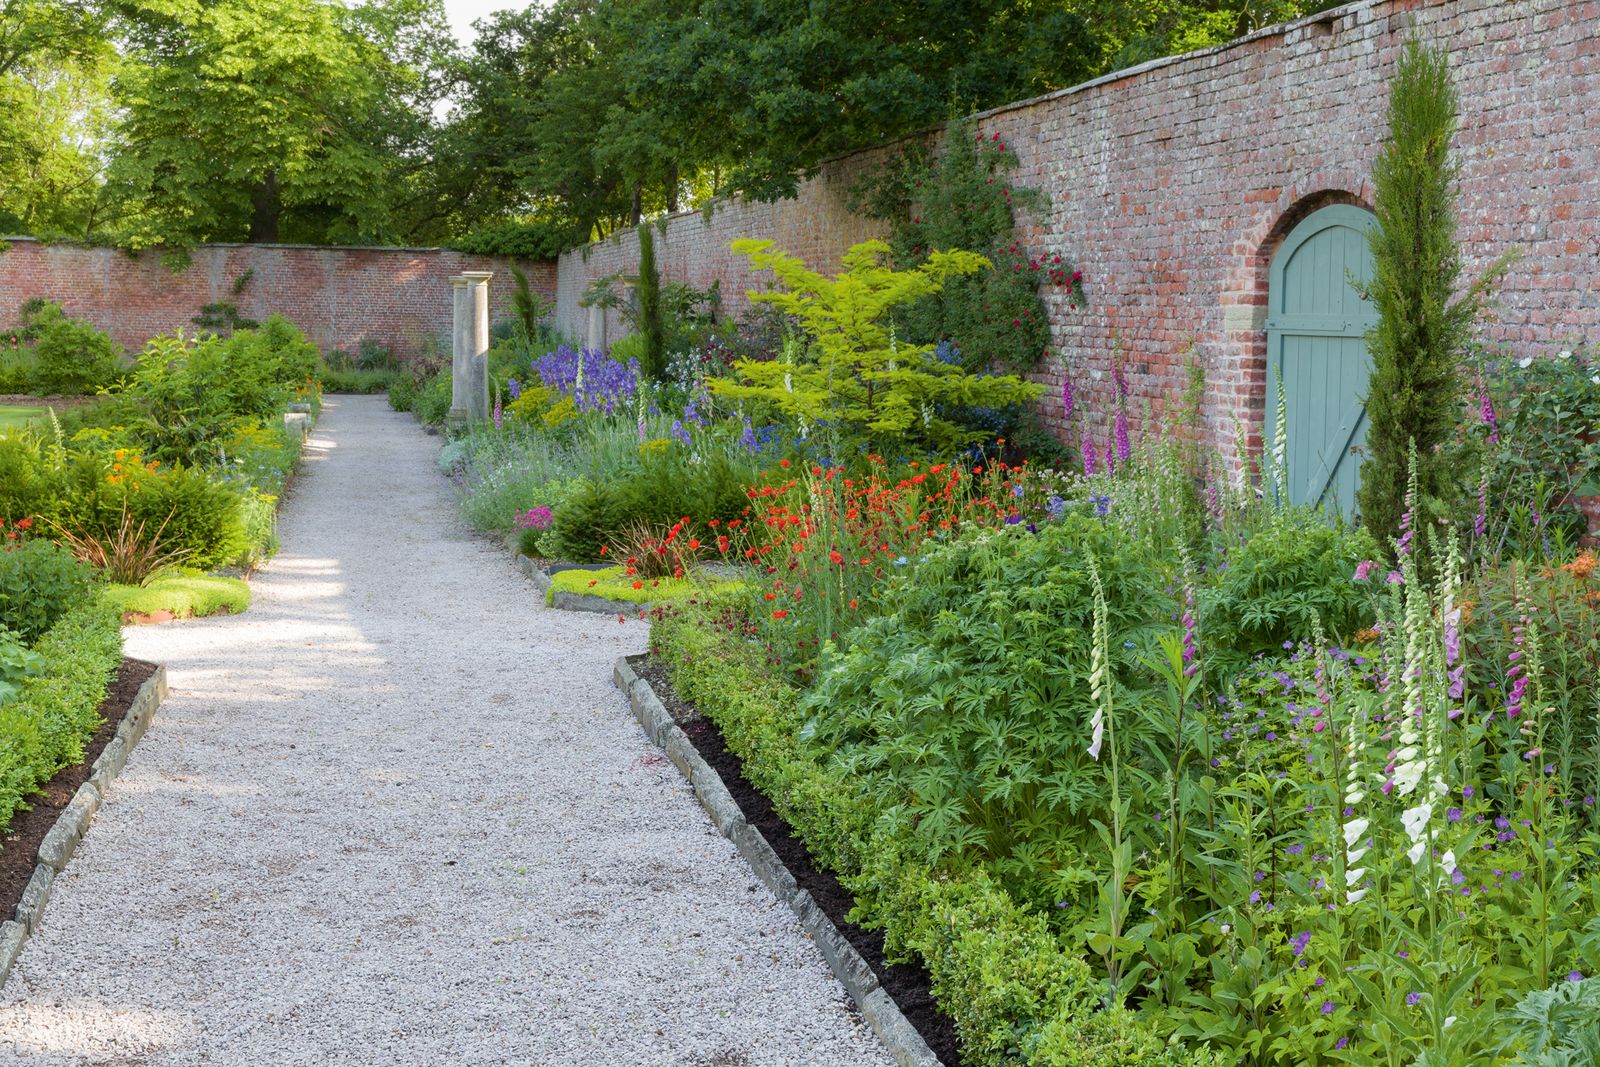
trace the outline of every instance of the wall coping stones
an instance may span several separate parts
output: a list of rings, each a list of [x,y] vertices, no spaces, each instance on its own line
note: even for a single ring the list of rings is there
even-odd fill
[[[114,735],[92,765],[90,774],[38,846],[38,865],[20,900],[14,918],[0,924],[0,986],[4,985],[26,941],[42,925],[44,910],[54,885],[85,835],[110,785],[125,764],[129,752],[145,734],[168,688],[165,666],[158,666],[154,674],[143,683]]]

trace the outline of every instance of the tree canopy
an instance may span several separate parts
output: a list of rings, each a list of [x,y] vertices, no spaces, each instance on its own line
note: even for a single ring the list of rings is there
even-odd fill
[[[786,195],[825,158],[1173,51],[1215,43],[1330,0],[886,0],[870,5],[833,0],[565,0],[516,6],[483,20],[470,50],[454,44],[438,0],[0,0],[0,228],[45,236],[108,240],[133,249],[217,240],[457,243],[482,250],[547,254],[651,215],[733,193],[768,199]]]

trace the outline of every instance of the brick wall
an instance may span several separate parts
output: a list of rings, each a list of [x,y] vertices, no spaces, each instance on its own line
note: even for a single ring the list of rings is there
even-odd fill
[[[197,247],[186,270],[173,272],[154,253],[136,257],[111,249],[45,244],[13,237],[0,257],[0,329],[14,325],[18,306],[29,297],[44,296],[106,331],[125,347],[136,350],[150,337],[177,329],[195,330],[192,320],[205,304],[234,302],[245,317],[259,319],[278,312],[298,324],[321,349],[354,351],[363,339],[375,340],[412,359],[431,349],[448,357],[452,311],[451,276],[470,270],[494,271],[490,286],[493,317],[508,313],[511,261],[437,249],[218,244]],[[520,263],[534,288],[553,298],[555,290],[555,263]],[[237,296],[235,282],[248,274]]]
[[[1370,204],[1369,169],[1383,133],[1388,79],[1409,26],[1448,50],[1460,99],[1461,229],[1469,275],[1513,246],[1523,254],[1503,283],[1487,335],[1529,353],[1600,332],[1600,1],[1574,0],[1365,0],[1217,48],[1151,63],[1078,87],[981,114],[976,127],[1014,147],[1022,159],[1016,181],[1046,190],[1051,208],[1021,227],[1031,251],[1060,250],[1083,269],[1090,306],[1080,311],[1046,296],[1057,356],[1036,375],[1050,386],[1042,410],[1061,435],[1075,440],[1081,426],[1065,426],[1054,398],[1065,366],[1080,397],[1104,399],[1115,354],[1126,360],[1135,396],[1158,422],[1183,390],[1185,358],[1196,358],[1207,372],[1201,434],[1230,452],[1235,417],[1258,427],[1264,408],[1266,271],[1278,242],[1311,210],[1335,202]],[[660,245],[662,276],[703,286],[721,278],[726,307],[737,312],[751,280],[726,246],[736,236],[768,237],[824,269],[874,228],[848,212],[848,187],[882,152],[878,150],[830,162],[791,202],[721,205],[708,222],[696,213],[671,217]],[[629,234],[561,257],[558,321],[582,337],[586,319],[576,300],[590,277],[636,268],[636,239]]]

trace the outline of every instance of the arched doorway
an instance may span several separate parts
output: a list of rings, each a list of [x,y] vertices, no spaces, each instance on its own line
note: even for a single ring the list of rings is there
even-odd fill
[[[1353,515],[1360,459],[1351,451],[1364,443],[1367,424],[1364,402],[1371,365],[1364,334],[1376,321],[1376,313],[1351,284],[1368,282],[1373,270],[1367,231],[1375,224],[1374,215],[1362,208],[1342,203],[1317,210],[1294,227],[1275,254],[1271,264],[1267,329],[1267,423],[1264,440],[1271,442],[1280,380],[1283,386],[1288,414],[1287,460],[1290,502],[1322,505]]]

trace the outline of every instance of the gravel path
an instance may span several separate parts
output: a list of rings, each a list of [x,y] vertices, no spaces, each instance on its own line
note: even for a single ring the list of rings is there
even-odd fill
[[[113,789],[0,998],[0,1062],[8,1065],[475,1065],[480,1064],[887,1065],[890,1061],[794,920],[709,823],[678,774],[643,736],[609,681],[613,657],[645,648],[643,624],[545,610],[504,551],[474,538],[455,522],[452,492],[433,467],[437,444],[376,397],[330,401],[282,520],[284,550],[255,582],[255,605],[241,617],[131,630],[128,653],[168,663],[173,692]]]

